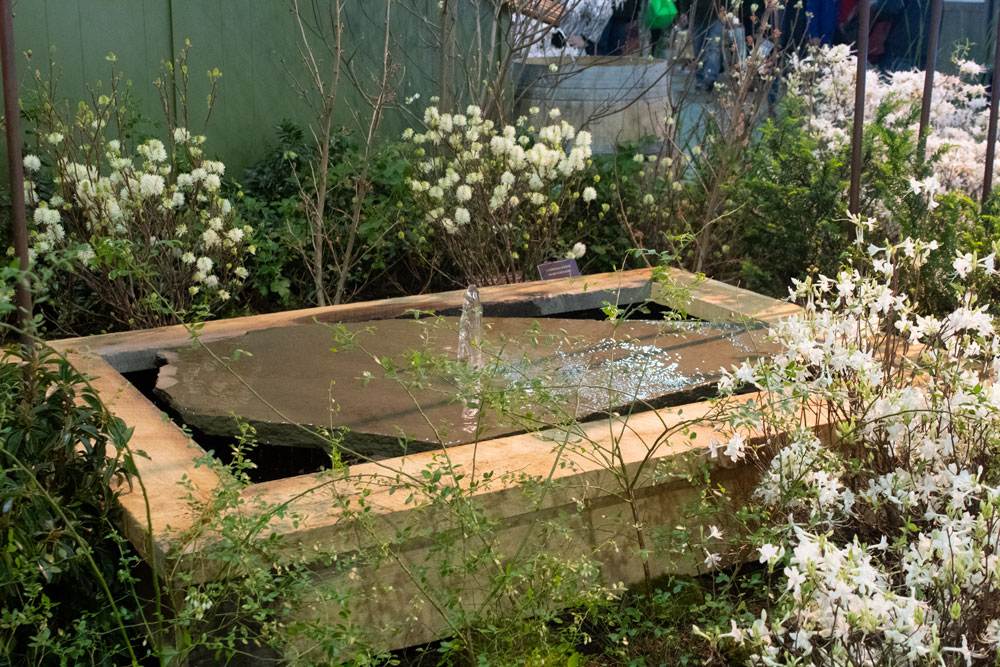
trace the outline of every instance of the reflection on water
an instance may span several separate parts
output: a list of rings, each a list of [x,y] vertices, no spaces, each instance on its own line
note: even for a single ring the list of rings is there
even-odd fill
[[[551,318],[484,318],[473,289],[463,317],[442,317],[341,323],[335,327],[314,323],[274,328],[170,351],[159,373],[156,391],[185,423],[209,435],[238,436],[239,418],[255,426],[260,443],[313,447],[317,441],[303,426],[344,430],[344,438],[351,449],[370,457],[396,456],[400,452],[454,445],[531,430],[533,425],[556,424],[635,407],[676,405],[710,392],[722,368],[766,352],[762,331],[707,323],[681,324],[630,320],[617,322]],[[477,371],[463,365],[455,372],[457,357],[481,368]],[[218,358],[230,358],[229,371],[219,366]]]

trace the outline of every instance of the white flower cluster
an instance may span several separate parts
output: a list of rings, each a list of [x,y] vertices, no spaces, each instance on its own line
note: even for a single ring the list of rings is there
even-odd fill
[[[932,167],[939,186],[946,191],[961,190],[973,196],[981,189],[985,159],[988,116],[988,98],[985,86],[965,79],[981,74],[982,67],[970,61],[960,61],[959,76],[936,72],[930,115],[930,130],[927,140],[927,155],[935,156]],[[787,80],[789,93],[804,101],[809,118],[808,123],[813,133],[828,146],[839,148],[849,144],[853,119],[856,58],[848,45],[817,47],[804,57],[794,57]],[[866,81],[865,120],[872,123],[880,112],[887,112],[883,122],[896,127],[910,129],[915,137],[918,129],[917,118],[922,96],[924,73],[916,70],[895,72],[884,76],[870,69]],[[998,162],[996,176],[1000,176],[1000,164]]]
[[[591,135],[587,132],[578,132],[565,121],[543,127],[534,135],[524,130],[528,120],[523,117],[514,125],[496,128],[493,121],[483,118],[480,108],[473,105],[468,107],[465,114],[441,114],[435,106],[427,108],[423,117],[428,131],[422,133],[405,132],[404,137],[417,145],[447,146],[451,150],[448,158],[437,155],[421,161],[417,166],[422,178],[410,179],[410,186],[415,193],[423,193],[434,205],[426,214],[427,220],[440,225],[450,234],[458,233],[470,220],[469,201],[484,194],[491,212],[518,210],[522,206],[536,208],[542,216],[550,202],[550,190],[555,183],[584,169],[591,154]],[[565,145],[571,141],[574,145],[568,152]]]
[[[224,163],[200,158],[204,137],[191,135],[184,127],[174,130],[174,144],[185,147],[192,169],[175,175],[166,146],[159,139],[147,139],[130,156],[117,139],[103,145],[103,159],[84,164],[72,161],[64,151],[54,151],[52,175],[56,193],[47,201],[38,199],[32,178],[41,168],[41,160],[33,154],[23,160],[30,177],[26,182],[29,202],[34,208],[33,248],[36,259],[46,260],[50,255],[69,252],[70,258],[91,271],[102,271],[94,264],[101,248],[100,256],[121,251],[140,262],[142,257],[170,257],[179,273],[186,275],[187,291],[192,295],[207,290],[222,300],[228,300],[232,288],[248,275],[241,260],[251,228],[238,223],[230,201],[220,195]],[[65,137],[49,135],[48,143],[57,147]],[[143,245],[141,253],[134,244]]]
[[[743,436],[730,454],[739,459],[770,448],[779,448],[766,466],[755,496],[778,523],[765,529],[758,543],[760,560],[784,584],[776,603],[749,627],[735,621],[714,639],[736,642],[752,652],[752,664],[833,664],[837,665],[966,664],[985,658],[992,665],[1000,639],[1000,611],[992,601],[1000,592],[1000,480],[994,463],[1000,446],[1000,341],[993,319],[970,293],[954,311],[940,317],[920,313],[905,293],[895,290],[898,277],[927,261],[937,244],[907,239],[896,245],[869,246],[870,276],[848,267],[835,277],[796,282],[792,294],[804,303],[804,314],[782,322],[771,332],[781,351],[776,356],[728,371],[720,389],[728,395],[745,383],[761,388],[760,398],[733,406],[729,426],[736,432],[789,432],[788,439],[750,447]],[[995,275],[994,257],[956,256],[956,276],[978,271]],[[823,442],[811,427],[823,422],[832,424]]]
[[[571,180],[585,170],[591,156],[591,134],[579,131],[565,121],[554,122],[559,117],[558,110],[548,113],[553,122],[536,129],[527,117],[520,117],[515,124],[501,127],[484,117],[479,107],[470,105],[464,114],[441,113],[436,107],[426,108],[423,119],[426,130],[418,133],[409,128],[402,137],[415,146],[417,157],[415,172],[408,181],[427,223],[442,230],[455,248],[456,259],[461,264],[468,252],[489,253],[513,262],[538,250],[544,254],[550,252],[561,199],[569,194]],[[596,192],[589,187],[582,194],[585,203],[596,199]],[[476,247],[463,247],[463,239],[469,239]]]

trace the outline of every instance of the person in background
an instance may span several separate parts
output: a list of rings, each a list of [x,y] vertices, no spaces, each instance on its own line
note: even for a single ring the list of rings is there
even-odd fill
[[[567,45],[583,50],[587,55],[594,55],[599,54],[599,42],[606,31],[607,26],[614,20],[614,0],[571,0],[569,10],[553,37],[554,45],[559,46],[555,41],[564,35]]]
[[[646,0],[643,19],[644,27],[649,28],[649,51],[653,58],[664,58],[667,52],[670,29],[678,17],[678,13],[675,0]]]
[[[929,20],[929,0],[872,0],[871,11],[871,27],[868,55],[870,61],[886,72],[923,68],[925,59],[924,31]],[[841,7],[841,42],[852,43],[856,41],[858,24],[857,11],[857,0],[843,0]]]
[[[692,39],[695,57],[697,61],[696,84],[699,89],[707,91],[712,90],[721,73],[723,65],[722,40],[724,29],[715,0],[678,0],[677,5],[679,14],[688,25]]]
[[[519,14],[514,16],[521,34],[530,36],[546,31],[541,39],[536,39],[529,52],[529,57],[554,57],[562,55],[596,55],[599,41],[612,15],[615,0],[569,0],[565,4],[566,8],[555,25],[547,21],[549,28],[537,19]]]
[[[839,4],[838,0],[806,0],[805,5],[806,16],[805,27],[806,36],[813,43],[828,45],[832,44],[834,39],[837,28]]]
[[[778,21],[780,28],[777,42],[783,54],[805,55],[809,45],[840,43],[842,37],[839,31],[841,24],[845,22],[851,8],[846,5],[857,0],[807,0],[801,3],[796,0],[785,4],[780,10]]]
[[[872,8],[873,16],[890,20],[891,24],[884,42],[884,53],[881,60],[881,69],[889,72],[923,68],[926,57],[926,49],[924,36],[926,27],[929,21],[929,0],[874,0]]]
[[[666,54],[669,29],[650,29],[650,43],[651,55],[655,58],[664,58]]]
[[[597,55],[625,55],[633,50],[630,46],[630,42],[637,33],[638,23],[642,9],[642,0],[615,0],[612,14],[602,34],[597,46]]]

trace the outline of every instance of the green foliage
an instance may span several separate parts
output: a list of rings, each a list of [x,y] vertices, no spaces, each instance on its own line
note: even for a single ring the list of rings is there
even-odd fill
[[[44,352],[38,360],[9,353],[0,368],[0,655],[11,663],[120,664],[135,650],[140,658],[225,663],[243,654],[301,664],[371,664],[396,660],[369,647],[373,635],[390,632],[354,612],[392,592],[392,584],[357,578],[357,571],[385,573],[421,591],[411,610],[447,628],[451,636],[420,653],[427,662],[464,665],[735,664],[747,658],[732,642],[719,642],[732,618],[748,624],[767,605],[780,576],[753,566],[654,581],[647,566],[643,588],[627,591],[603,578],[603,550],[620,548],[657,571],[705,571],[700,559],[713,545],[697,533],[703,520],[726,521],[734,544],[759,543],[773,517],[749,504],[738,508],[706,464],[688,472],[679,456],[655,463],[656,450],[692,437],[688,425],[664,430],[639,471],[625,465],[618,438],[597,440],[578,426],[546,379],[504,376],[499,352],[482,370],[416,350],[400,365],[380,359],[384,375],[420,395],[432,375],[455,379],[455,400],[477,408],[477,435],[487,413],[520,431],[547,427],[559,460],[547,477],[522,475],[516,468],[499,475],[453,463],[446,448],[417,466],[371,476],[423,521],[387,523],[367,494],[355,495],[337,453],[351,453],[336,434],[329,436],[333,468],[315,479],[343,531],[342,552],[297,549],[272,528],[303,522],[291,506],[248,493],[254,433],[245,429],[226,466],[208,454],[197,465],[211,467],[221,483],[207,496],[190,484],[183,488],[193,520],[169,553],[170,568],[142,578],[162,583],[171,596],[139,594],[138,558],[114,526],[114,491],[134,471],[125,448],[130,433],[102,407],[94,391],[63,360]],[[866,245],[911,236],[936,239],[942,249],[921,267],[911,294],[930,312],[955,306],[951,261],[957,251],[983,256],[996,251],[998,199],[985,207],[959,192],[940,195],[932,204],[912,191],[915,142],[898,124],[874,123],[865,136],[864,215],[881,219],[865,238],[858,238],[846,211],[847,153],[819,146],[796,99],[785,99],[715,190],[699,185],[714,157],[711,129],[705,153],[680,166],[649,158],[631,147],[589,160],[577,192],[565,196],[556,249],[586,243],[585,272],[652,264],[661,299],[681,311],[693,285],[675,282],[665,267],[690,259],[695,240],[707,248],[707,272],[756,290],[784,296],[790,279],[835,271],[845,257],[867,259]],[[312,305],[316,292],[309,266],[311,232],[302,194],[314,187],[315,148],[302,131],[286,123],[279,128],[277,147],[247,172],[233,199],[256,233],[248,262],[252,309]],[[398,145],[384,145],[370,159],[358,236],[361,259],[350,267],[347,292],[372,296],[422,290],[439,267],[436,232],[417,219],[407,178],[414,166]],[[364,153],[354,137],[343,131],[332,138],[325,215],[331,245],[347,234]],[[607,485],[598,498],[630,535],[584,548],[568,526],[593,521],[584,490],[561,486],[553,473],[596,455]],[[682,479],[703,494],[679,513],[684,525],[653,531],[643,501],[647,483]],[[507,517],[481,498],[516,486],[523,492],[524,512],[543,511],[545,517],[512,531]],[[613,323],[629,316],[630,307],[608,303],[603,310]],[[979,278],[981,295],[998,296],[997,277]],[[9,289],[0,296],[0,314],[11,312]],[[705,224],[708,209],[722,214]],[[0,277],[18,276],[10,265]],[[597,191],[584,201],[584,187]]]
[[[561,246],[568,248],[578,241],[586,244],[587,252],[579,262],[582,272],[587,273],[613,271],[619,268],[622,260],[632,248],[643,247],[635,244],[645,239],[630,239],[623,231],[622,217],[633,213],[632,206],[641,201],[640,184],[636,177],[642,167],[633,161],[629,146],[610,155],[600,154],[591,157],[582,185],[593,187],[597,194],[596,199],[588,204],[580,198],[574,199],[559,233]],[[623,212],[617,203],[619,196],[627,202],[627,209]]]
[[[749,617],[748,611],[766,600],[766,575],[759,570],[736,568],[731,570],[697,577],[671,576],[657,582],[657,586],[649,592],[631,591],[612,606],[591,627],[600,656],[593,662],[604,665],[625,665],[640,667],[668,664],[689,665],[708,665],[740,664],[742,656],[732,652],[722,653],[699,639],[698,632],[705,627],[729,631],[721,625],[722,619]]]
[[[126,599],[127,587],[118,577],[123,551],[114,531],[114,485],[125,483],[133,467],[124,447],[131,433],[105,410],[95,392],[65,360],[43,349],[36,358],[7,350],[0,364],[0,610],[0,657],[12,664],[81,663],[114,664],[127,655],[119,629],[119,615],[130,616],[138,609]]]
[[[252,259],[250,284],[255,294],[253,305],[262,310],[310,305],[315,303],[315,288],[308,268],[312,242],[309,223],[303,209],[300,188],[311,189],[313,181],[308,168],[314,161],[315,147],[301,129],[289,123],[279,125],[277,146],[244,174],[242,190],[235,197],[244,219],[253,221],[256,231],[256,253]],[[424,225],[413,219],[409,191],[404,181],[408,163],[394,144],[386,144],[370,158],[369,173],[370,186],[362,211],[357,242],[361,255],[351,268],[347,293],[375,296],[419,290],[426,283],[427,263],[423,258],[430,248]],[[342,131],[335,135],[331,143],[326,213],[332,241],[346,236],[355,191],[354,180],[363,158],[361,147],[350,133]]]
[[[912,190],[911,179],[925,176],[939,156],[931,154],[923,167],[917,167],[915,138],[904,123],[891,123],[885,120],[895,107],[885,105],[865,130],[861,218],[873,218],[872,228],[860,239],[849,219],[846,195],[850,173],[848,147],[838,150],[820,144],[808,127],[808,118],[799,101],[792,97],[783,99],[775,116],[765,121],[755,137],[753,150],[747,151],[747,170],[727,187],[727,219],[716,238],[706,272],[713,277],[778,297],[785,297],[791,280],[821,273],[833,276],[846,258],[863,259],[869,243],[897,242],[908,236],[936,240],[941,248],[921,270],[921,277],[911,289],[911,294],[932,312],[943,312],[956,304],[951,286],[952,260],[957,253],[975,252],[981,258],[992,252],[997,225],[995,202],[983,210],[975,200],[960,192],[937,194],[933,205]],[[996,284],[980,285],[981,292],[996,294]]]
[[[820,156],[818,143],[803,127],[802,118],[791,102],[775,118],[767,120],[761,128],[753,149],[747,152],[748,168],[743,176],[734,183],[727,194],[734,207],[732,218],[723,228],[722,237],[713,254],[710,273],[715,277],[738,283],[749,289],[783,297],[791,280],[813,271],[833,272],[852,239],[847,236],[845,191],[850,171],[843,155]]]
[[[347,603],[342,591],[315,591],[314,567],[336,565],[326,553],[294,553],[279,535],[268,530],[273,521],[299,521],[285,505],[242,498],[253,465],[247,457],[254,433],[247,427],[227,466],[208,454],[198,464],[212,467],[221,483],[206,496],[187,485],[189,511],[197,518],[190,529],[177,535],[163,569],[148,568],[120,532],[115,489],[144,492],[127,446],[131,431],[107,412],[93,388],[62,358],[44,349],[38,357],[7,352],[0,367],[0,664],[23,665],[71,664],[116,665],[155,661],[165,665],[209,660],[205,664],[227,664],[240,654],[270,660],[283,653],[293,657],[292,645],[306,637],[319,645],[300,664],[326,664],[360,659],[372,652],[350,639],[359,635],[347,618],[336,624],[296,616],[305,599],[312,604]]]
[[[106,84],[95,83],[88,99],[72,106],[56,94],[56,82],[35,71],[34,89],[25,104],[32,143],[24,159],[26,200],[33,267],[41,310],[54,329],[75,333],[93,333],[115,328],[135,329],[195,320],[213,311],[224,312],[240,290],[247,272],[240,261],[253,230],[233,215],[231,203],[219,195],[225,165],[204,155],[205,136],[193,133],[187,124],[188,45],[178,53],[176,62],[164,62],[164,75],[178,85],[177,101],[160,80],[153,83],[163,95],[164,127],[152,135],[141,134],[129,83],[118,68],[114,54],[107,55],[110,70]],[[221,75],[212,71],[209,109],[214,103],[214,84]]]
[[[918,197],[908,194],[900,205],[901,210],[909,209],[907,214],[900,216],[901,235],[917,238],[933,238],[939,243],[941,250],[932,254],[928,262],[910,284],[908,291],[915,300],[931,312],[939,313],[948,312],[958,305],[951,262],[957,253],[975,252],[981,258],[994,251],[997,227],[997,215],[982,212],[980,204],[962,193],[953,192],[937,197],[937,208],[929,212]],[[969,279],[975,282],[979,294],[994,304],[999,294],[1000,281],[995,277],[977,276]]]
[[[351,657],[359,660],[370,652],[350,639],[358,633],[346,618],[328,625],[320,620],[297,616],[303,606],[349,602],[343,592],[317,589],[315,573],[318,568],[338,569],[335,557],[323,550],[312,552],[293,549],[280,534],[269,529],[276,522],[297,523],[302,518],[282,503],[270,503],[256,497],[244,498],[254,464],[249,458],[256,434],[246,424],[232,449],[230,462],[224,465],[210,452],[197,461],[195,465],[212,469],[221,482],[206,498],[186,479],[184,487],[190,510],[198,519],[176,539],[168,559],[175,564],[166,577],[170,589],[180,592],[174,599],[165,640],[156,650],[160,657],[173,661],[210,660],[214,664],[226,664],[244,653],[260,660],[275,660],[280,654],[294,664],[336,664]],[[314,643],[305,657],[294,661],[296,643],[305,640]]]

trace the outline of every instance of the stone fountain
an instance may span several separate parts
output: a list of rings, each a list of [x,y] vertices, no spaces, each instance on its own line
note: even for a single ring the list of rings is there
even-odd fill
[[[650,471],[636,480],[643,520],[651,531],[667,531],[687,518],[682,509],[701,497],[682,475],[661,474],[709,461],[713,477],[737,502],[754,488],[753,466],[721,466],[707,456],[710,443],[729,437],[709,417],[715,407],[698,399],[712,390],[718,367],[771,351],[762,344],[762,327],[798,313],[796,306],[675,270],[671,279],[692,289],[681,305],[695,317],[756,325],[579,320],[575,311],[609,302],[674,305],[672,295],[655,289],[648,268],[631,271],[482,289],[488,314],[531,315],[530,319],[483,317],[476,347],[470,325],[469,350],[482,352],[482,376],[458,359],[460,317],[413,319],[411,312],[458,312],[463,293],[432,294],[207,322],[195,346],[185,326],[103,335],[51,343],[90,381],[106,406],[133,432],[131,447],[145,453],[134,460],[144,484],[117,487],[123,527],[139,553],[150,562],[172,563],[176,553],[197,555],[216,533],[204,531],[202,508],[214,508],[213,493],[226,485],[214,467],[203,465],[207,447],[218,444],[197,431],[233,435],[237,416],[258,426],[265,442],[281,445],[305,444],[309,425],[352,428],[345,444],[368,447],[373,456],[421,446],[430,450],[390,460],[352,463],[338,476],[293,473],[251,483],[241,492],[249,507],[282,507],[266,534],[302,547],[288,550],[289,562],[301,564],[309,554],[382,552],[386,541],[398,557],[346,569],[342,559],[311,561],[310,579],[319,601],[299,608],[304,621],[343,624],[346,610],[337,600],[362,600],[350,613],[351,622],[373,646],[390,649],[426,643],[447,635],[450,629],[434,606],[425,604],[412,572],[434,570],[434,531],[453,527],[445,511],[424,494],[394,493],[400,475],[420,477],[442,471],[441,441],[448,446],[448,465],[470,484],[470,506],[492,523],[502,559],[514,556],[507,546],[528,545],[518,556],[585,554],[594,558],[606,583],[636,584],[652,566],[654,575],[697,572],[702,560],[696,552],[681,559],[648,559],[635,542],[634,507],[608,487],[594,452],[617,450],[623,467]],[[580,424],[585,447],[554,447],[553,431],[495,438],[463,431],[465,411],[483,408],[468,395],[480,376],[482,389],[530,398],[532,389],[550,388],[561,412],[586,417],[636,408],[623,429],[608,429],[604,419]],[[559,540],[521,541],[526,529],[560,521]],[[472,594],[481,589],[475,571],[447,585]],[[225,568],[206,568],[195,558],[193,578],[218,576]],[[145,393],[150,376],[159,373],[158,405]],[[265,449],[269,456],[305,454],[274,445]],[[538,494],[536,480],[549,479],[555,493]],[[178,540],[190,530],[207,538],[195,544]],[[683,426],[682,436],[663,442],[663,433]],[[161,413],[165,402],[174,408],[173,420]],[[645,405],[677,405],[663,410],[644,410]],[[722,523],[726,517],[706,516],[703,522]],[[500,422],[497,433],[519,426]],[[193,426],[194,439],[179,426]]]
[[[739,325],[696,322],[610,321],[555,318],[484,318],[475,286],[466,291],[461,317],[408,318],[329,325],[316,323],[272,328],[164,353],[155,392],[190,426],[213,436],[236,436],[241,419],[256,427],[259,441],[270,445],[316,446],[328,441],[327,432],[343,433],[344,449],[363,458],[380,458],[509,435],[548,423],[587,419],[616,412],[679,404],[710,394],[721,369],[764,352],[763,331]],[[480,391],[503,397],[515,419],[480,405]]]

